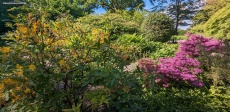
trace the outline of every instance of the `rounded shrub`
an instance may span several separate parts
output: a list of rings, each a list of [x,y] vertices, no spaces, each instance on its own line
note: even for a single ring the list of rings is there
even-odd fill
[[[164,42],[170,40],[171,37],[173,33],[174,29],[173,20],[169,18],[166,14],[158,13],[149,13],[145,19],[142,24],[141,29],[145,35],[145,39],[146,38],[153,41],[157,41]]]
[[[107,14],[97,15],[90,15],[79,18],[78,18],[77,22],[83,25],[83,26],[87,26],[89,30],[96,28],[105,29],[105,30],[110,32],[112,36],[113,35],[121,35],[126,33],[131,34],[140,32],[139,31],[139,24],[135,21],[131,19],[126,18],[126,17],[121,14],[117,13],[105,13]]]

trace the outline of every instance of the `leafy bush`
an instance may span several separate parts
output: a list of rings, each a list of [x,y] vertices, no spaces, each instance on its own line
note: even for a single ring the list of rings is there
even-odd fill
[[[180,52],[178,53],[185,55],[187,55],[191,57],[196,57],[200,55],[201,51],[207,52],[212,51],[217,51],[223,47],[224,45],[222,42],[222,41],[216,39],[203,37],[204,36],[193,34],[188,34],[189,38],[187,40],[179,42],[180,43],[180,47],[179,48]]]
[[[171,39],[172,40],[183,40],[187,39],[187,36],[183,35],[173,35]]]
[[[128,44],[131,43],[136,43],[136,44],[140,43],[145,42],[145,38],[144,40],[142,37],[135,34],[124,34],[120,36],[117,40],[119,42]]]
[[[207,81],[210,85],[219,86],[230,86],[230,74],[229,76],[230,70],[229,71],[230,63],[229,55],[230,51],[230,45],[228,41],[224,42],[224,46],[216,52],[210,51],[212,52],[201,52],[201,54],[198,58],[202,65],[203,70],[204,68],[205,74],[204,72],[206,79],[207,77]]]
[[[211,17],[205,24],[205,28],[204,32],[208,34],[208,35],[212,35],[214,37],[221,39],[221,38],[226,39],[230,39],[230,17],[229,19],[230,15],[230,11],[229,13],[230,7],[230,2],[229,5],[227,5],[218,11],[212,16]]]
[[[177,49],[177,45],[175,45],[158,42],[149,41],[142,37],[142,36],[135,34],[122,34],[117,40],[117,42],[131,47],[135,47],[138,52],[140,52],[139,56],[138,56],[139,58],[144,57],[149,57],[151,54],[151,56],[157,58],[155,57],[166,56],[172,56],[176,50]],[[166,48],[166,52],[164,51]],[[172,46],[173,48],[173,49],[171,48]]]
[[[151,53],[150,57],[152,58],[150,59],[155,59],[167,57],[173,57],[175,52],[179,49],[178,48],[179,44],[172,44],[162,43],[160,48],[159,46],[156,51]]]
[[[166,58],[161,58],[155,61],[155,60],[150,59],[146,58],[139,60],[139,67],[144,70],[145,73],[153,75],[155,81],[153,82],[161,86],[169,86],[170,82],[179,81],[183,81],[187,83],[189,83],[196,86],[203,86],[203,82],[199,80],[200,79],[196,76],[203,71],[199,68],[201,63],[194,58],[200,55],[202,49],[205,52],[214,51],[218,50],[223,46],[222,42],[219,41],[215,39],[206,38],[200,35],[188,34],[189,37],[190,38],[182,42],[180,42],[179,52],[176,52],[174,57]]]
[[[61,0],[49,1],[43,0],[39,1],[35,0],[25,0],[23,1],[27,3],[26,4],[20,7],[11,9],[16,11],[16,14],[18,14],[22,17],[28,14],[29,13],[40,13],[41,10],[46,17],[47,15],[47,18],[54,20],[58,18],[58,16],[62,15],[63,13],[67,13],[71,15],[76,18],[84,16],[93,12],[93,8],[97,7],[96,6],[95,2],[84,1],[80,1],[66,0],[65,1]]]
[[[193,18],[193,25],[203,24],[209,20],[217,11],[224,7],[228,4],[228,1],[224,0],[206,0],[206,4],[204,8],[197,13]]]
[[[221,87],[215,88],[213,87],[209,89],[202,88],[204,89],[194,88],[168,88],[166,89],[164,88],[150,94],[146,95],[146,99],[144,103],[145,106],[146,104],[146,112],[155,111],[160,112],[179,111],[183,112],[187,111],[191,112],[200,111],[198,112],[209,111],[227,112],[230,108],[229,102],[230,103],[229,97],[230,93],[229,88],[225,88]]]
[[[190,31],[193,33],[201,33],[202,35],[211,36],[215,38],[222,39],[230,39],[230,26],[229,28],[230,21],[229,17],[230,15],[230,11],[229,13],[230,7],[229,2],[225,1],[221,5],[221,3],[219,4],[219,1],[216,1],[220,6],[218,6],[218,10],[214,9],[214,10],[211,15],[208,19],[208,20],[202,23],[203,24],[198,24],[191,29]],[[214,8],[216,4],[213,4],[214,6]],[[205,13],[207,13],[206,11]]]
[[[99,15],[91,15],[85,16],[81,18],[80,17],[77,21],[84,26],[87,26],[89,30],[93,29],[94,28],[100,28],[105,30],[111,33],[111,35],[119,35],[127,33],[128,34],[138,33],[139,31],[139,26],[137,22],[128,17],[122,16],[125,14],[115,13],[105,13],[107,14]]]
[[[6,46],[0,48],[0,91],[1,105],[5,106],[0,110],[7,111],[14,111],[18,110],[27,111],[60,111],[64,109],[70,109],[80,111],[91,111],[99,109],[103,107],[103,105],[107,108],[113,108],[113,104],[119,105],[122,102],[116,102],[115,99],[119,99],[121,94],[127,98],[123,99],[123,103],[131,104],[132,100],[129,99],[129,96],[140,95],[142,91],[140,91],[142,87],[139,83],[138,76],[124,71],[125,66],[129,64],[135,57],[136,50],[131,47],[125,47],[111,41],[110,40],[109,32],[102,29],[93,29],[89,31],[72,20],[68,15],[53,21],[44,19],[43,16],[39,15],[28,14],[26,23],[17,23],[15,31],[7,34],[9,40],[13,40]],[[101,87],[102,90],[97,89],[92,94],[93,88]],[[127,110],[132,107],[127,106]],[[129,61],[127,61],[127,57],[129,57]]]
[[[168,17],[167,15],[160,13],[149,13],[145,19],[144,20],[141,27],[142,31],[145,35],[145,38],[152,41],[157,41],[164,42],[170,40],[170,39],[173,34],[174,28],[173,30],[174,25],[173,24],[173,20]]]

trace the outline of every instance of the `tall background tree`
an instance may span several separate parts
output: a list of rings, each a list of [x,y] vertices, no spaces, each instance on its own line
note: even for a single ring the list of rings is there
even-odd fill
[[[143,9],[145,5],[143,0],[97,0],[98,5],[108,11],[115,12],[117,11],[115,10],[128,10],[139,9]]]
[[[193,9],[195,9],[194,4],[200,0],[150,0],[150,2],[153,6],[153,11],[160,11],[165,10],[168,15],[174,20],[175,28],[175,34],[179,33],[178,32],[178,28],[179,24],[183,19],[187,18],[191,18],[190,15],[191,14],[193,14],[195,10]]]

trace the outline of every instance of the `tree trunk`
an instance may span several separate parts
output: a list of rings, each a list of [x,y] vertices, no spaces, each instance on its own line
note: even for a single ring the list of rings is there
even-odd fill
[[[176,21],[175,25],[176,23],[175,28],[175,35],[179,34],[178,33],[178,27],[180,19],[179,20],[181,9],[181,0],[176,0]]]

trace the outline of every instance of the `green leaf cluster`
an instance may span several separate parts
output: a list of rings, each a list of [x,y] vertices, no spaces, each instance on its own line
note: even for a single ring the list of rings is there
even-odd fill
[[[214,9],[209,13],[211,13],[209,18],[208,16],[207,19],[199,24],[198,24],[191,29],[191,32],[196,33],[200,33],[207,36],[211,36],[215,38],[222,39],[230,39],[230,25],[229,27],[230,21],[230,11],[229,13],[230,7],[230,3],[226,1],[224,2],[222,2],[223,7],[220,7],[216,9]],[[218,6],[218,4],[213,4],[213,7]],[[208,4],[207,7],[210,7]],[[199,16],[199,12],[198,15],[196,16]],[[201,19],[202,21],[202,18]]]
[[[98,0],[98,2],[99,6],[100,6],[106,10],[111,12],[115,12],[121,10],[132,10],[139,9],[143,9],[145,5],[143,0]]]
[[[78,19],[77,18],[77,22],[83,26],[87,27],[89,29],[87,30],[92,30],[94,28],[100,28],[105,29],[105,30],[110,32],[110,34],[115,36],[115,37],[122,34],[129,34],[138,33],[140,32],[140,28],[139,27],[143,19],[143,15],[145,14],[141,14],[141,12],[128,13],[127,11],[119,11],[121,12],[113,13],[108,13],[100,15],[90,15],[82,17]]]
[[[174,29],[173,20],[169,18],[166,14],[158,13],[149,13],[143,22],[141,27],[141,31],[143,32],[145,38],[151,41],[155,41],[164,42],[169,41],[174,32]]]

